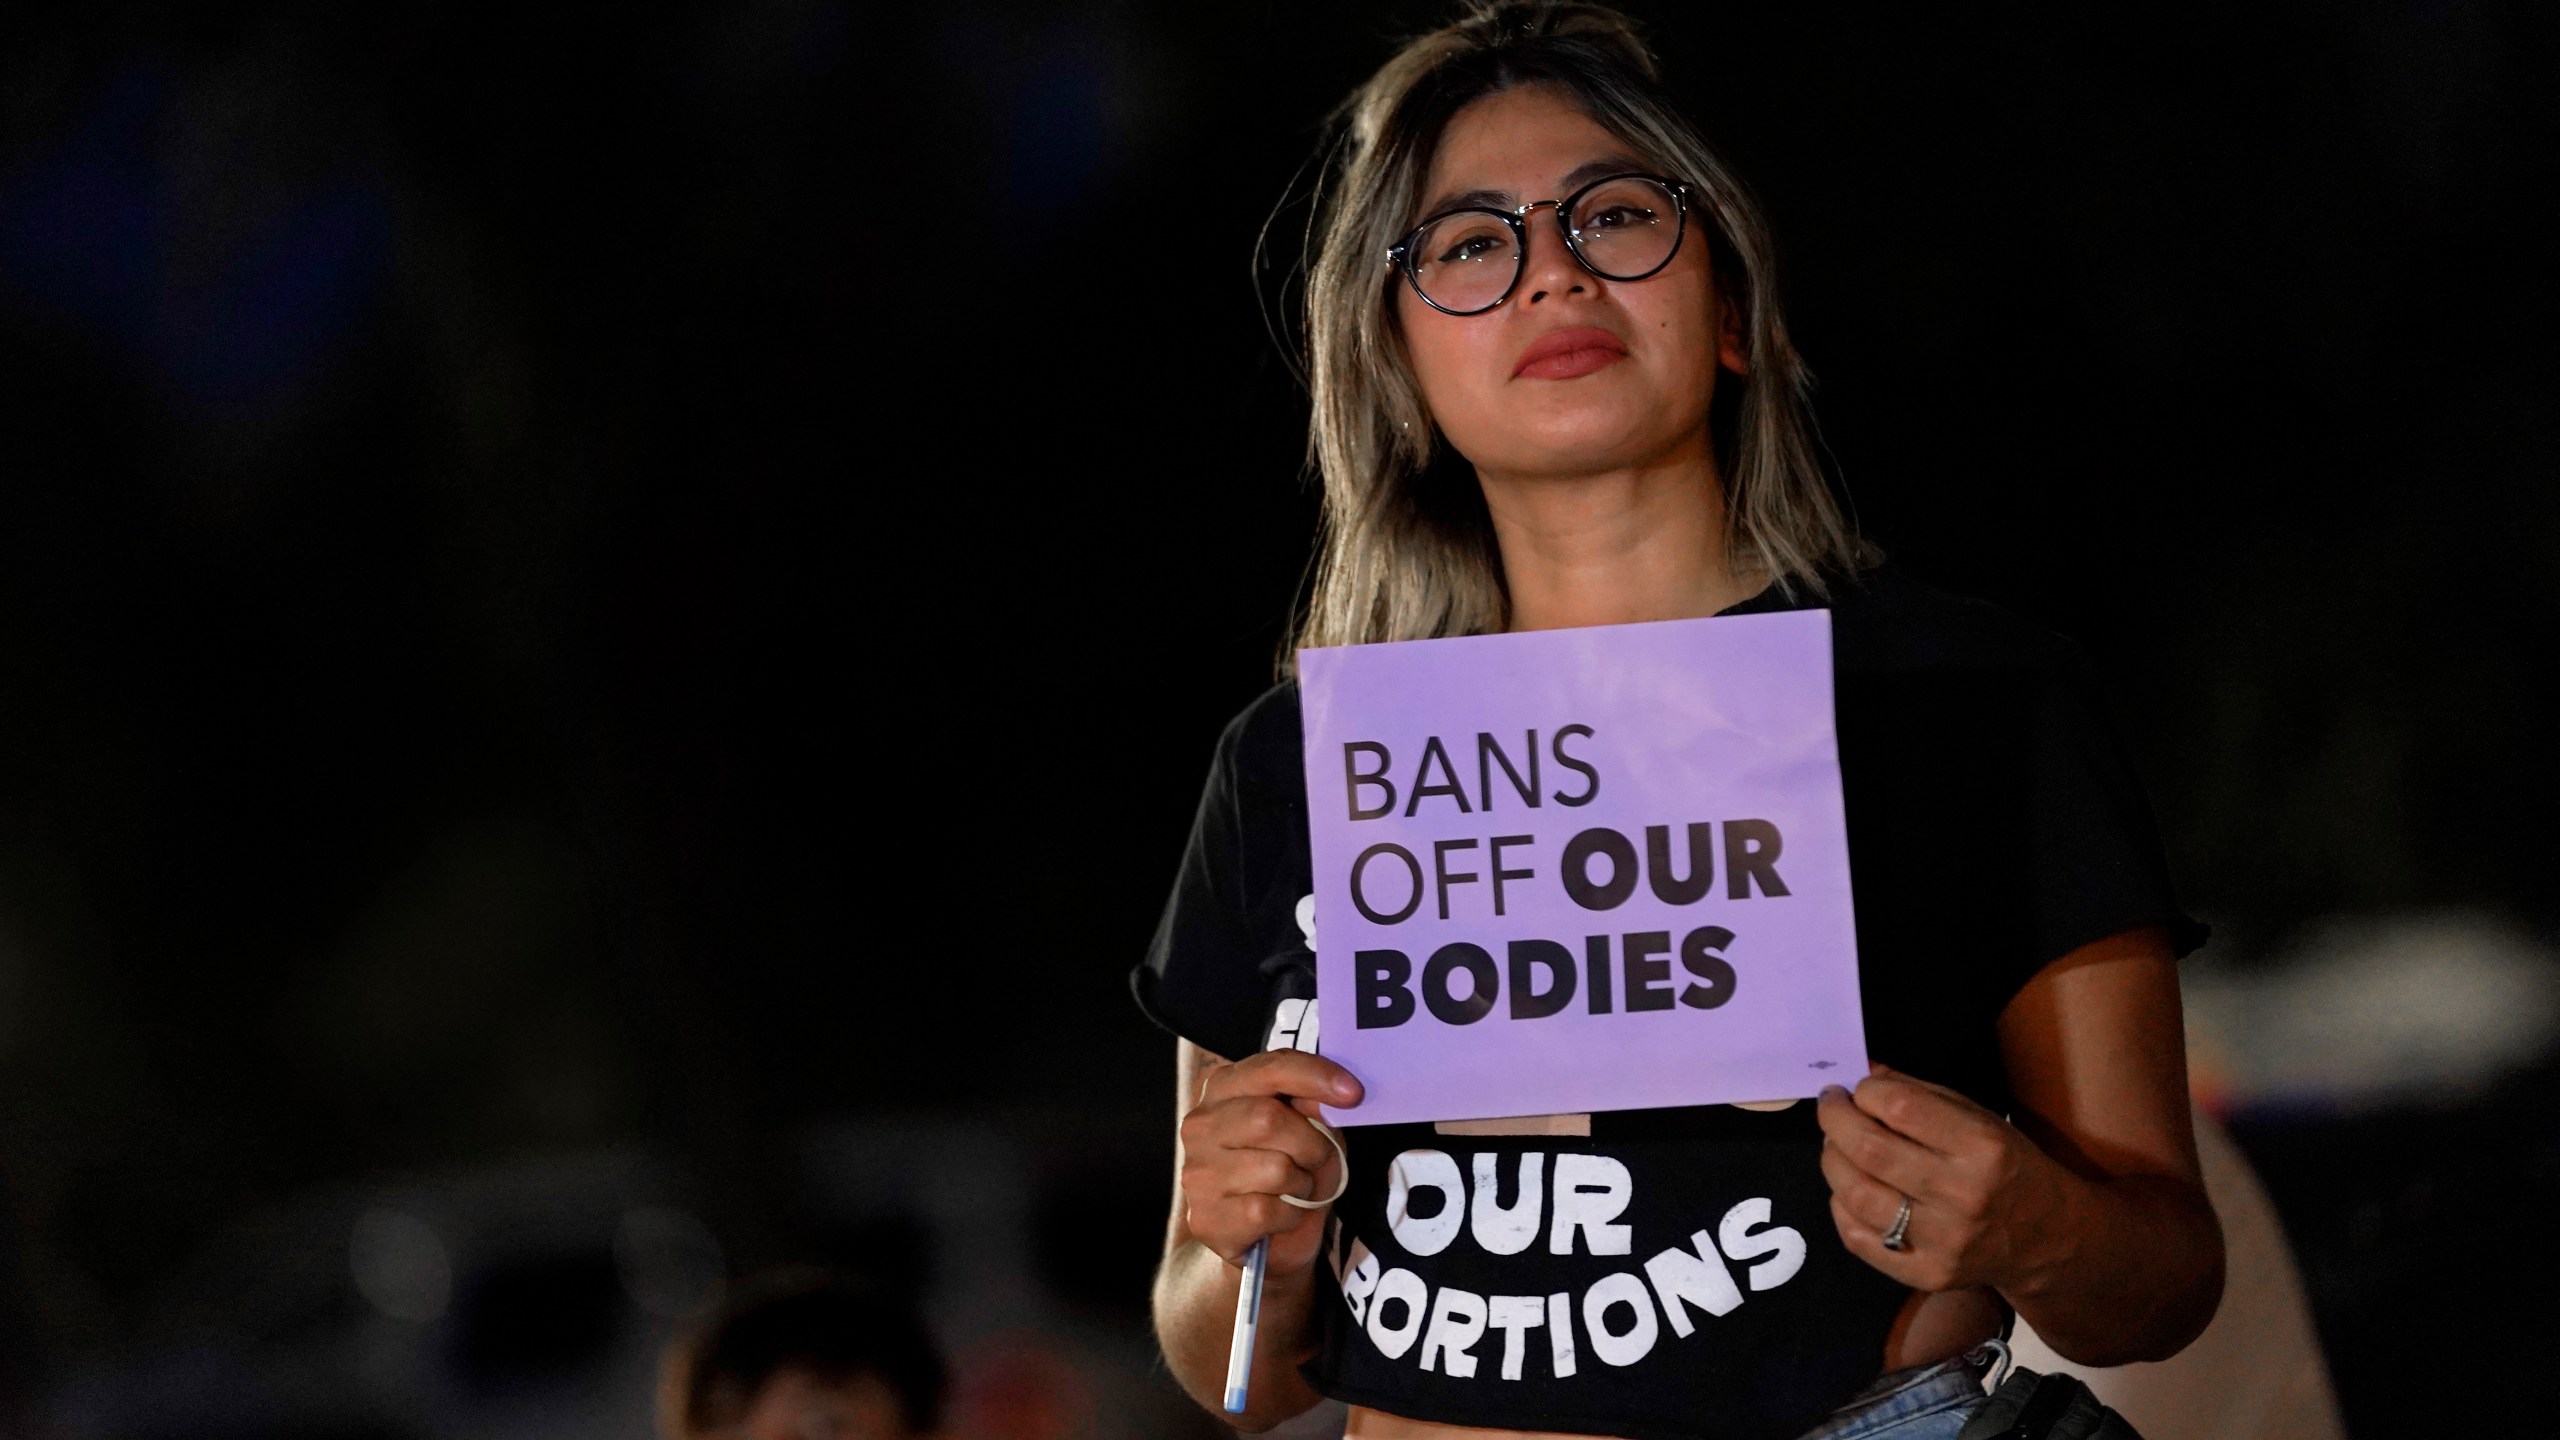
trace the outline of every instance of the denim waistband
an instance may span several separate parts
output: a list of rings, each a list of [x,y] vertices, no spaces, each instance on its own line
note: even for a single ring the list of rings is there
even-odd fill
[[[1981,1373],[1973,1356],[1958,1356],[1937,1363],[1888,1372],[1803,1436],[1800,1440],[1856,1440],[1926,1413],[1979,1403],[1985,1396]]]

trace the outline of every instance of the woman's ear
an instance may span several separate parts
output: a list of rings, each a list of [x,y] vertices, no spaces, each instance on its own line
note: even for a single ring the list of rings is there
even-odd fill
[[[1718,362],[1723,369],[1737,376],[1748,377],[1750,372],[1748,347],[1741,305],[1730,302],[1720,292],[1716,298],[1718,325]]]

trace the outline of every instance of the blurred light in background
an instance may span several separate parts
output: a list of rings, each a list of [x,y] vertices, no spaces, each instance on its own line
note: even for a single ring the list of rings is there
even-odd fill
[[[275,132],[290,113],[278,100],[295,80],[253,62],[181,87],[155,66],[137,64],[110,79],[79,125],[0,181],[0,274],[28,303],[89,329],[197,402],[219,406],[253,405],[274,398],[304,379],[365,310],[386,268],[392,225],[379,181],[326,144],[282,144]]]
[[[994,203],[1023,214],[1054,215],[1075,210],[1096,194],[1135,145],[1149,113],[1153,87],[1146,69],[1131,48],[1136,36],[1127,27],[1104,27],[1081,15],[1047,16],[1032,32],[1021,33],[1006,17],[966,9],[943,23],[942,43],[948,63],[970,84],[995,135],[995,167],[988,177]],[[1014,263],[1041,265],[1046,236],[1006,235]]]
[[[2326,919],[2286,951],[2245,969],[2217,962],[2208,950],[2184,976],[2189,1054],[2198,1098],[2217,1114],[2264,1119],[2450,1105],[2474,1099],[2545,1057],[2560,1026],[2560,955],[2503,920],[2474,912]]]
[[[601,1440],[645,1433],[663,1345],[725,1292],[732,1258],[665,1153],[615,1148],[416,1173],[395,1190],[320,1190],[239,1223],[161,1287],[150,1309],[162,1318],[121,1353],[99,1355],[54,1391],[45,1409],[59,1433],[108,1437],[467,1434],[491,1440]],[[1147,1263],[1161,1206],[1161,1169],[1131,1162],[1140,1137],[1068,1136],[1055,1117],[1015,1121],[921,1117],[811,1127],[791,1145],[797,1209],[810,1223],[812,1261],[919,1301],[951,1365],[951,1432],[961,1440],[1203,1440],[1218,1430],[1163,1378],[1143,1325]],[[1100,1294],[1054,1265],[1043,1233],[1062,1219],[1079,1252],[1102,1247],[1126,1289]],[[1142,1222],[1123,1230],[1095,1225],[1093,1205]]]
[[[691,1214],[671,1207],[653,1206],[627,1211],[613,1240],[613,1254],[624,1289],[632,1302],[650,1315],[685,1320],[703,1312],[719,1299],[727,1272],[723,1251],[710,1230]]]
[[[357,1290],[383,1314],[395,1319],[420,1323],[434,1322],[444,1314],[452,1295],[453,1272],[450,1254],[434,1229],[420,1218],[395,1209],[372,1209],[359,1216],[354,1226],[349,1249],[350,1266]]]

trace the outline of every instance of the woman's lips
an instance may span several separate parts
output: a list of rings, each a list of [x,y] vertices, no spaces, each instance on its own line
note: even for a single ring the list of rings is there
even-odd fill
[[[1547,333],[1524,351],[1515,367],[1514,378],[1570,379],[1592,373],[1628,357],[1626,346],[1615,334],[1597,327],[1579,327]]]

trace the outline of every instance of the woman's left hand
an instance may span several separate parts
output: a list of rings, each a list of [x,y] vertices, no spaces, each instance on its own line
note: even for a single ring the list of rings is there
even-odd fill
[[[2016,1127],[1956,1092],[1879,1066],[1854,1094],[1836,1086],[1825,1089],[1817,1104],[1825,1139],[1820,1165],[1832,1191],[1831,1212],[1843,1243],[1864,1262],[1914,1289],[1935,1292],[1981,1286],[2007,1290],[2027,1280],[2040,1259],[2036,1241],[2053,1236],[2074,1179]],[[1912,1206],[1901,1250],[1887,1250],[1882,1240],[1906,1197]]]

